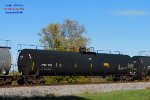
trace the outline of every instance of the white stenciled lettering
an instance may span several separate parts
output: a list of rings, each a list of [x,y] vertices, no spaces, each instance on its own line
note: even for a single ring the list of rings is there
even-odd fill
[[[47,66],[47,64],[41,64],[41,66]]]
[[[46,67],[47,66],[48,67],[52,67],[52,64],[41,64],[41,66]]]
[[[52,66],[52,64],[48,64],[48,66]]]

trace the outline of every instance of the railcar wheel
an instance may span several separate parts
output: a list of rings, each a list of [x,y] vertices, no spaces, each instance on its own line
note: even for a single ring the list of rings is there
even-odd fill
[[[145,79],[143,80],[148,81],[149,79],[149,77],[147,76],[143,78]]]
[[[20,78],[22,79],[18,79],[17,82],[19,85],[24,85],[25,83],[24,78]]]

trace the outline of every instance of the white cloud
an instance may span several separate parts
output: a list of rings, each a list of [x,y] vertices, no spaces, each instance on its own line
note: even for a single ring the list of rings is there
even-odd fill
[[[150,15],[150,12],[142,10],[136,10],[131,9],[127,10],[123,10],[113,11],[114,14],[125,16],[145,16]]]

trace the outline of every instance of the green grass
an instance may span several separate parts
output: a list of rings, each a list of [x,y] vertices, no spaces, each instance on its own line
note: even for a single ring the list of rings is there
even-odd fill
[[[84,98],[88,100],[150,100],[150,89],[146,89],[144,90],[136,90],[124,91],[120,91],[105,93],[89,93],[91,92],[87,93],[86,93],[78,95],[80,97]]]

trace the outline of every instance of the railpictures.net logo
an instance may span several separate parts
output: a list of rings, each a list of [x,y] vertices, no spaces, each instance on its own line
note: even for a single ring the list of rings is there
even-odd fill
[[[22,4],[5,4],[4,7],[5,14],[22,14],[24,11],[24,5]]]

